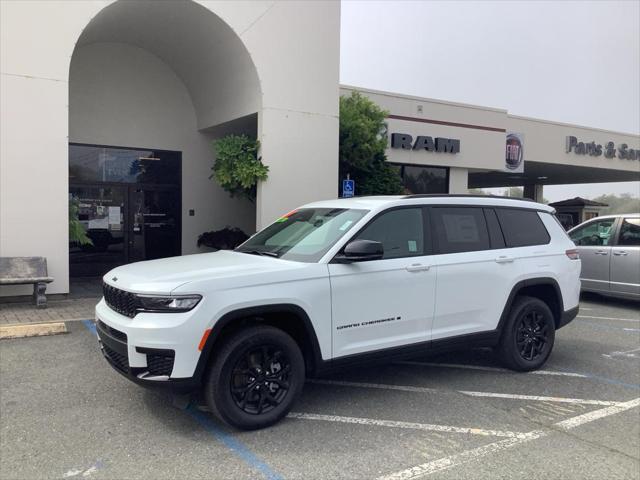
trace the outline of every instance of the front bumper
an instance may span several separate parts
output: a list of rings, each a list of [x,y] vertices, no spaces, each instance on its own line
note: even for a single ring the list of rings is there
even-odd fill
[[[197,347],[203,331],[197,325],[197,320],[191,312],[164,314],[142,313],[131,319],[111,310],[102,299],[96,307],[96,328],[102,353],[110,365],[118,372],[133,382],[149,387],[162,388],[179,391],[193,390],[199,387],[200,381],[194,374],[201,354]]]

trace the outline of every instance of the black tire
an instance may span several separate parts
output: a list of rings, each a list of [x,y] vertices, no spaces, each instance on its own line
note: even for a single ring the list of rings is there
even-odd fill
[[[209,408],[220,419],[237,428],[245,430],[253,430],[267,427],[277,422],[288,413],[301,392],[305,379],[305,366],[304,359],[296,342],[286,333],[279,329],[268,326],[252,326],[235,333],[225,340],[216,353],[209,368],[204,387],[205,397]]]
[[[547,360],[552,350],[555,338],[555,324],[554,317],[548,305],[543,301],[535,297],[519,296],[514,301],[503,329],[500,342],[497,351],[502,361],[508,368],[518,371],[530,371],[540,368]]]

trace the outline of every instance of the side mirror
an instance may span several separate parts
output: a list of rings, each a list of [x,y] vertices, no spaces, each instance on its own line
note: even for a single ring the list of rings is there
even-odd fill
[[[383,259],[383,246],[381,242],[369,240],[354,240],[346,245],[342,253],[338,254],[334,259],[337,263],[348,263],[365,261],[378,260]]]

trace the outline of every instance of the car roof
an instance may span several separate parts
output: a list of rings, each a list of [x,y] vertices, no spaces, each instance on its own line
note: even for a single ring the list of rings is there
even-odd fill
[[[555,213],[555,208],[531,200],[509,197],[500,197],[488,195],[456,195],[439,194],[437,195],[405,195],[371,196],[344,198],[314,202],[304,205],[300,208],[341,208],[379,210],[394,206],[411,205],[473,205],[496,206],[524,208]]]

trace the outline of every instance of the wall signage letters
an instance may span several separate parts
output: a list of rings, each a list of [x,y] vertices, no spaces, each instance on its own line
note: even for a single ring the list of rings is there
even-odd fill
[[[620,144],[616,150],[614,142],[607,142],[604,146],[593,141],[587,142],[578,141],[577,137],[573,136],[566,136],[566,153],[574,152],[575,154],[582,155],[599,156],[604,154],[604,158],[615,158],[617,152],[617,158],[632,160],[640,159],[640,149],[629,148],[627,144],[625,143]]]
[[[450,153],[455,154],[460,152],[460,140],[441,137],[434,138],[430,136],[417,136],[414,142],[412,135],[401,133],[391,133],[391,148],[399,148],[409,150],[425,150],[430,152],[443,153]]]

